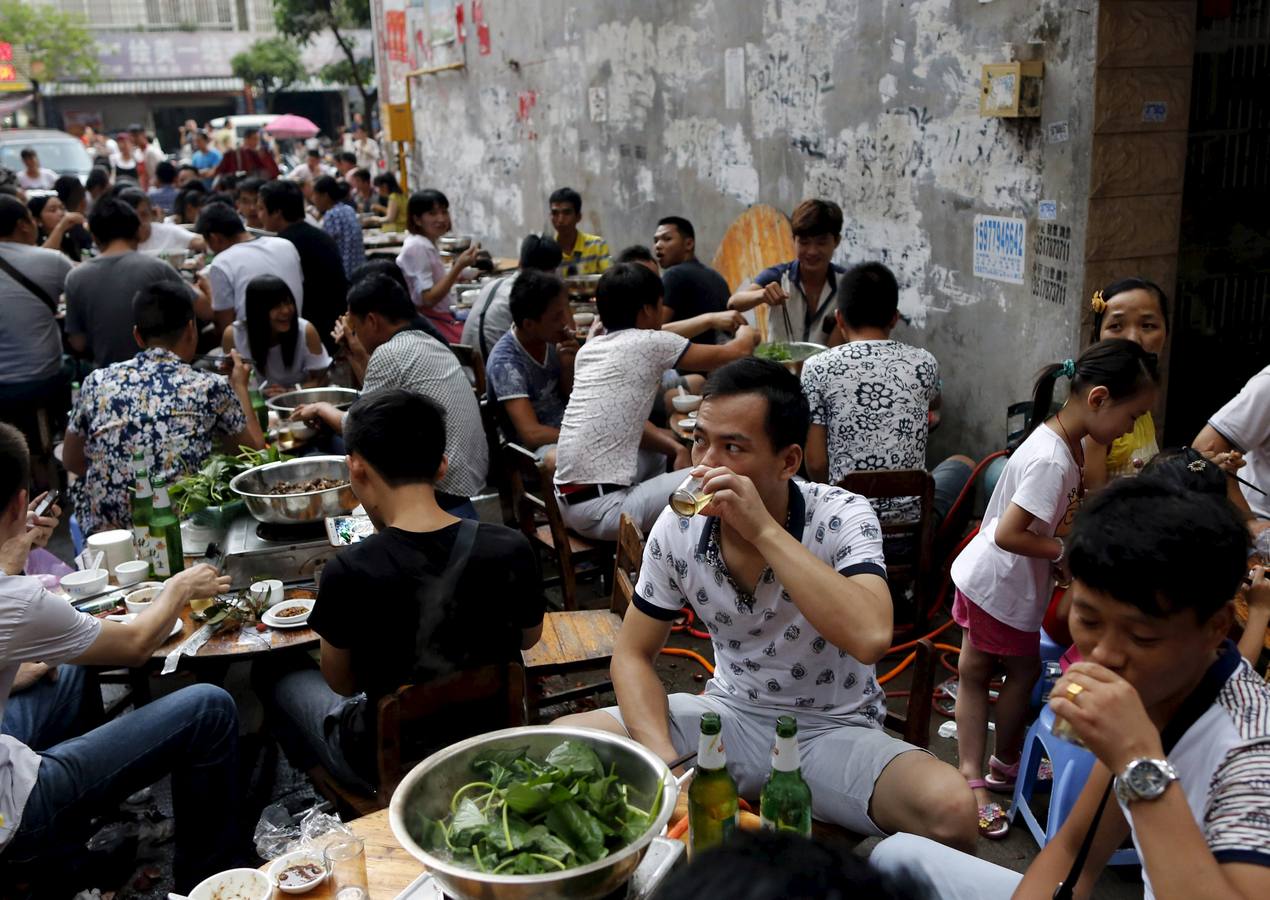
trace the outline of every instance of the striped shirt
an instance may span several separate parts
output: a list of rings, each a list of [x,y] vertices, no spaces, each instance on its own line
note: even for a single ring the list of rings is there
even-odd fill
[[[1210,667],[1196,693],[1216,689],[1216,700],[1193,721],[1167,756],[1176,769],[1189,806],[1212,854],[1219,863],[1243,863],[1270,867],[1270,684],[1256,674],[1229,640],[1220,647],[1217,661]],[[1144,868],[1145,900],[1155,898],[1150,881]],[[1125,816],[1132,826],[1131,808],[1121,805]],[[1133,839],[1141,858],[1142,852],[1135,829]]]
[[[562,262],[558,270],[562,277],[581,275],[600,275],[611,266],[611,253],[608,243],[600,236],[578,231],[573,249],[563,254]]]
[[[449,465],[445,475],[436,485],[437,489],[455,496],[470,497],[477,495],[484,486],[488,470],[488,449],[479,407],[475,394],[456,357],[450,349],[422,331],[407,329],[398,332],[385,343],[376,348],[369,359],[363,384],[363,393],[368,394],[381,389],[402,388],[426,397],[439,406],[444,413],[446,433],[445,452]]]

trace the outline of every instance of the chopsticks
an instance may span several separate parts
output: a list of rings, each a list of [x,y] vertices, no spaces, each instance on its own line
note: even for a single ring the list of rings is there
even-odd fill
[[[788,340],[792,342],[799,336],[795,334],[788,311],[787,303],[780,304],[784,323],[788,336]]]
[[[1227,472],[1227,475],[1246,487],[1248,487],[1264,496],[1269,496],[1266,491],[1254,484],[1233,473]]]
[[[694,760],[698,755],[698,751],[694,750],[668,763],[668,768],[672,771]]]

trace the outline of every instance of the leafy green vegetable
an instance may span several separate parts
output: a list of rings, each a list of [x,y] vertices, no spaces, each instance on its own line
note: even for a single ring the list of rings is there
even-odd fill
[[[793,355],[787,343],[772,343],[762,344],[755,348],[754,355],[760,358],[780,362],[789,361],[793,359]]]
[[[229,482],[240,473],[267,463],[282,461],[292,458],[280,453],[275,444],[258,451],[241,445],[238,455],[212,454],[200,469],[179,479],[169,487],[169,496],[178,515],[183,519],[208,507],[222,505],[238,498],[229,487]]]
[[[450,814],[440,822],[418,812],[408,822],[411,835],[425,849],[481,871],[505,874],[541,874],[579,866],[605,857],[646,834],[660,807],[660,791],[648,813],[632,802],[628,789],[613,770],[607,772],[595,751],[581,742],[565,740],[554,748],[543,763],[529,757],[525,748],[485,751],[472,762],[471,769],[489,779],[465,784],[451,797]]]

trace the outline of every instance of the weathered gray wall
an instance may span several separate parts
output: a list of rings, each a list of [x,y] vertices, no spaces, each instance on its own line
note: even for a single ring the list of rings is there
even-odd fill
[[[683,213],[696,224],[700,254],[708,260],[729,224],[752,203],[766,203],[788,211],[805,196],[824,196],[843,205],[847,222],[839,262],[882,258],[898,272],[904,310],[914,321],[896,336],[931,349],[943,365],[946,425],[934,436],[932,456],[957,449],[979,455],[1002,444],[1006,404],[1029,395],[1031,374],[1044,363],[1070,355],[1076,346],[1082,276],[1079,252],[1065,260],[1064,235],[1076,249],[1084,247],[1096,8],[1092,0],[774,0],[681,2],[485,0],[485,16],[492,29],[492,54],[478,55],[470,26],[466,70],[415,78],[413,96],[422,182],[450,195],[458,229],[473,231],[498,252],[511,253],[524,232],[546,228],[548,192],[567,183],[584,194],[584,228],[605,234],[615,250],[634,241],[649,243],[658,216]],[[1029,245],[1027,281],[1022,287],[972,276],[972,225],[976,213],[1027,218],[1029,244],[1051,225],[1068,230],[1046,244],[1043,258]],[[1035,57],[1046,62],[1041,121],[979,118],[980,64]],[[744,86],[728,109],[724,59],[727,48],[744,48]],[[1066,297],[1046,296],[1032,274],[1034,261],[1049,266],[1052,279],[1070,279]],[[1055,222],[1037,222],[1040,201],[1057,203]],[[1069,139],[1053,141],[1050,125],[1064,122]]]

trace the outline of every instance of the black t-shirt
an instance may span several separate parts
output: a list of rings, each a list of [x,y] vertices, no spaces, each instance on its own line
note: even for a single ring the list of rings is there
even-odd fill
[[[537,558],[524,535],[500,525],[480,524],[470,556],[454,594],[439,607],[421,609],[422,575],[439,577],[447,565],[460,525],[456,523],[433,532],[417,533],[390,528],[342,551],[326,565],[309,624],[332,646],[349,651],[357,688],[368,693],[372,710],[378,698],[408,683],[417,683],[458,670],[495,663],[520,661],[521,630],[541,623],[545,604]],[[426,660],[417,659],[416,640],[421,611],[426,618]]]
[[[348,283],[337,245],[332,237],[324,231],[303,220],[283,229],[277,236],[289,241],[295,246],[300,258],[304,286],[303,317],[313,324],[328,351],[334,353],[336,348],[331,335],[336,319],[346,311]]]
[[[664,304],[675,312],[670,320],[676,322],[703,314],[725,310],[731,293],[726,280],[717,272],[695,258],[666,269],[662,275],[664,290]],[[712,328],[691,339],[693,343],[713,344],[718,342],[719,333]]]

